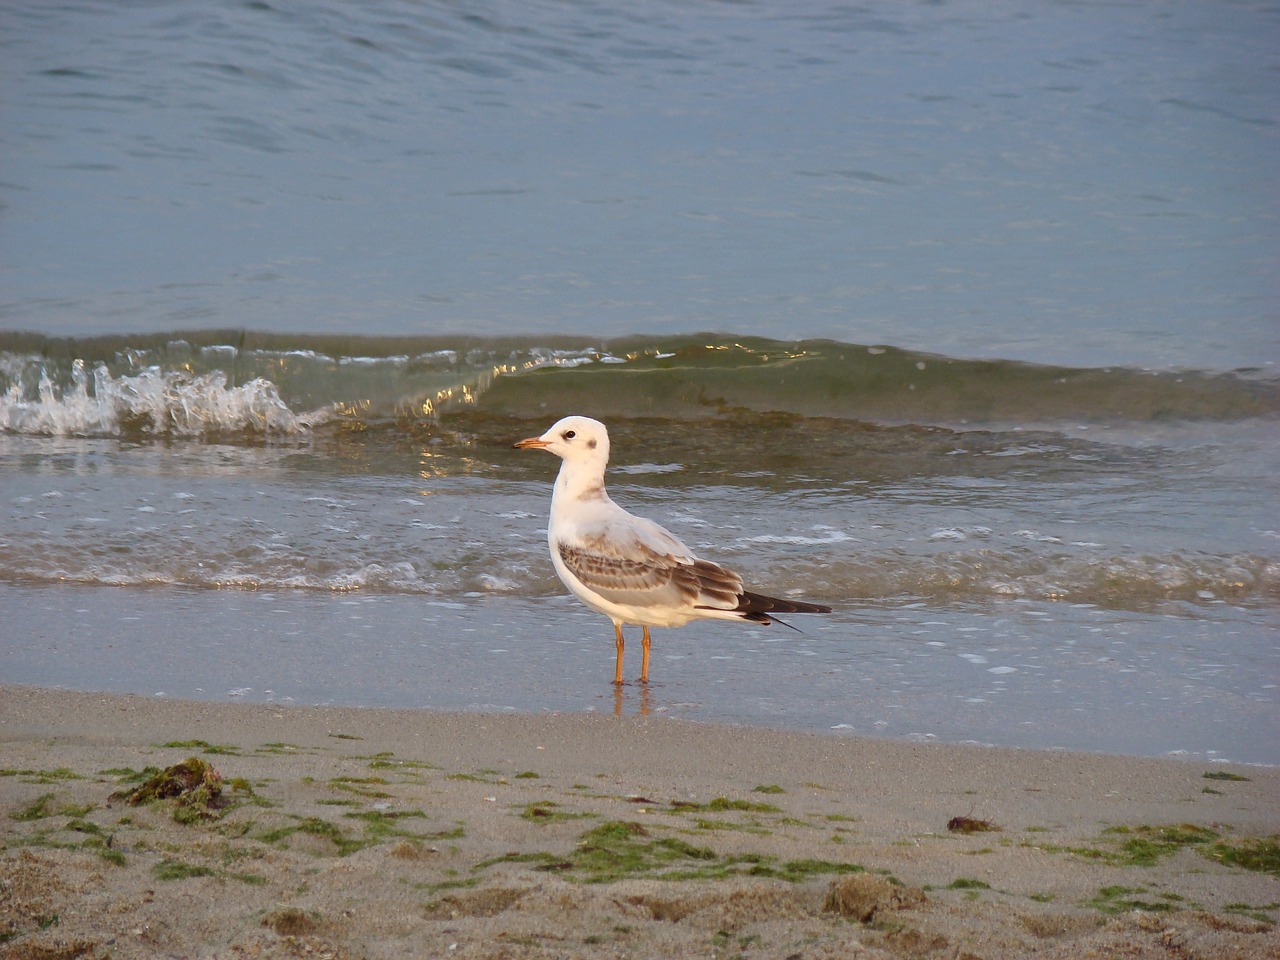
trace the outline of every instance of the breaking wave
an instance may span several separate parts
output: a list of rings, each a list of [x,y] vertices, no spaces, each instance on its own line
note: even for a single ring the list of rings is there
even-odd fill
[[[1221,373],[1065,368],[1006,361],[977,361],[917,353],[886,346],[709,335],[591,340],[580,338],[374,338],[266,335],[226,331],[74,340],[0,332],[0,429],[15,434],[70,436],[300,435],[324,424],[370,425],[382,422],[427,419],[465,408],[518,417],[532,410],[590,409],[601,417],[659,416],[680,420],[733,409],[892,423],[946,424],[1087,421],[1220,420],[1275,416],[1280,409],[1280,382],[1249,370]]]
[[[232,387],[225,372],[217,371],[196,375],[184,370],[149,368],[132,375],[113,376],[106,364],[99,363],[91,369],[79,357],[71,363],[69,383],[57,384],[43,365],[35,378],[34,397],[22,375],[12,377],[0,402],[0,423],[6,431],[19,434],[59,436],[121,436],[136,432],[184,437],[243,432],[267,435],[296,434],[331,418],[329,407],[295,414],[281,399],[274,383],[260,377]]]

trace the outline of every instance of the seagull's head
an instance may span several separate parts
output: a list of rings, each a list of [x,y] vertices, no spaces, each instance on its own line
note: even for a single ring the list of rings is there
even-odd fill
[[[517,449],[544,449],[568,461],[581,461],[598,460],[603,463],[607,462],[609,453],[609,439],[605,424],[590,418],[579,416],[570,416],[560,420],[541,436],[524,439],[513,445]]]

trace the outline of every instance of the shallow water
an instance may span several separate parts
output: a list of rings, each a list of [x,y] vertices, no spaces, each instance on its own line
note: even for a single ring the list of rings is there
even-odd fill
[[[281,440],[10,435],[0,438],[0,482],[8,517],[0,548],[0,588],[11,628],[4,646],[6,680],[193,697],[469,709],[612,710],[863,733],[1152,754],[1176,751],[1241,761],[1274,762],[1280,564],[1275,546],[1272,423],[1248,420],[1166,431],[1165,444],[1080,438],[1110,430],[929,429],[742,412],[703,419],[618,420],[611,490],[620,502],[667,525],[697,552],[736,568],[760,589],[835,605],[832,617],[794,617],[800,631],[708,623],[656,634],[652,689],[626,688],[614,702],[610,624],[566,598],[547,557],[544,531],[555,460],[509,447],[546,423],[474,412],[431,421],[311,430]]]
[[[613,641],[609,623],[566,599],[507,596],[440,598],[295,592],[216,593],[169,588],[132,591],[5,584],[0,589],[6,611],[29,629],[6,649],[6,678],[18,682],[181,698],[470,710],[591,711],[666,716],[876,736],[1269,763],[1280,762],[1274,739],[1276,652],[1263,638],[1274,635],[1275,619],[1232,606],[1205,617],[1107,610],[1095,606],[1015,600],[970,605],[912,602],[840,604],[835,616],[799,622],[804,632],[711,623],[655,633],[650,686],[612,687]],[[638,669],[638,643],[631,644],[628,676]]]

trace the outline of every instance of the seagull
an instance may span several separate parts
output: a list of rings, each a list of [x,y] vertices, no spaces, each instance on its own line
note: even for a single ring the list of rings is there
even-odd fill
[[[776,622],[775,613],[831,613],[831,607],[774,598],[745,590],[741,576],[719,565],[699,558],[673,534],[654,521],[631,514],[615,503],[605,491],[604,476],[609,456],[609,437],[604,423],[586,417],[572,416],[559,420],[545,434],[516,442],[515,449],[543,449],[563,459],[555,482],[548,528],[548,541],[554,569],[572,594],[587,606],[609,618],[614,623],[616,646],[615,685],[623,685],[624,623],[643,627],[641,683],[648,683],[651,627],[680,627],[697,618],[746,621],[767,625]]]

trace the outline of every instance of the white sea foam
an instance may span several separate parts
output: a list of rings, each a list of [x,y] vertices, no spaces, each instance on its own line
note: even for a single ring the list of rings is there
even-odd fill
[[[613,473],[634,475],[647,474],[660,474],[680,472],[685,468],[681,463],[665,463],[661,464],[647,462],[635,464],[615,466],[611,468]]]
[[[740,542],[746,543],[799,545],[803,546],[833,544],[853,540],[851,536],[841,531],[828,528],[821,536],[813,537],[798,535],[780,535],[768,534],[752,537],[740,538]]]
[[[17,434],[57,436],[116,436],[131,431],[182,436],[241,431],[266,434],[299,434],[333,416],[332,407],[296,414],[281,399],[275,383],[259,377],[238,386],[229,386],[225,372],[198,375],[150,366],[134,375],[113,376],[102,363],[91,369],[79,359],[72,366],[70,385],[57,385],[42,367],[34,398],[30,398],[21,381],[15,380],[0,398],[0,429]]]

